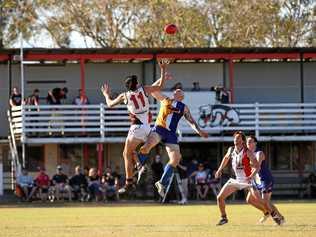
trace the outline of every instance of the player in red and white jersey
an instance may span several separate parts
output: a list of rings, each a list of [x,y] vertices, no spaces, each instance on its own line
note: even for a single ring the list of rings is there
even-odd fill
[[[254,153],[247,149],[246,144],[246,136],[241,132],[239,131],[234,133],[234,146],[229,148],[220,165],[215,175],[216,179],[222,176],[222,171],[227,165],[230,160],[236,178],[230,178],[222,188],[220,192],[217,197],[218,204],[221,214],[221,219],[217,225],[222,225],[227,223],[228,221],[225,209],[225,199],[235,192],[239,190],[244,190],[250,192],[255,196],[259,192],[255,192],[253,183],[253,179],[257,173],[259,169],[259,164],[256,158]],[[253,200],[251,204],[262,211],[271,215],[274,221],[279,224],[280,220],[279,216],[270,209],[265,206],[263,201],[260,196]]]
[[[125,84],[127,91],[122,93],[112,100],[109,95],[111,94],[109,85],[106,83],[102,86],[101,90],[109,107],[113,107],[122,103],[126,104],[129,112],[131,124],[125,143],[123,154],[125,164],[126,180],[125,186],[119,190],[119,193],[124,193],[135,189],[133,181],[134,165],[133,161],[134,159],[134,153],[136,149],[140,144],[145,142],[151,130],[150,124],[151,116],[149,109],[149,101],[148,96],[155,92],[159,91],[163,88],[166,78],[166,66],[169,62],[165,60],[160,60],[159,64],[161,72],[161,78],[153,84],[149,86],[143,86],[138,83],[137,75],[133,75],[126,77]]]

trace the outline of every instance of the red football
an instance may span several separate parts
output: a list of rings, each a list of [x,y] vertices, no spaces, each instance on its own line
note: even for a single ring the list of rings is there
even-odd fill
[[[177,31],[178,30],[176,25],[174,24],[167,24],[164,28],[165,33],[170,34],[175,34]]]

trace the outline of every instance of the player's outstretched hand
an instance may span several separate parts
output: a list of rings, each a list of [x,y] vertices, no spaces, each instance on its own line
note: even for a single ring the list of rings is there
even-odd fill
[[[101,91],[104,96],[109,95],[110,95],[110,88],[108,83],[107,82],[105,83],[101,86]]]
[[[158,62],[159,66],[161,69],[165,69],[168,64],[170,64],[170,60],[166,59],[159,59]]]
[[[203,131],[200,131],[199,134],[201,137],[206,138],[208,137],[208,133]]]

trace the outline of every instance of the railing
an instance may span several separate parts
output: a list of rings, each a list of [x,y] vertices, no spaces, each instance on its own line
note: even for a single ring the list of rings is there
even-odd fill
[[[185,142],[222,141],[231,141],[231,135],[234,131],[239,130],[255,134],[261,141],[274,140],[284,141],[311,140],[316,141],[316,103],[292,104],[256,104],[240,104],[200,106],[192,106],[191,113],[201,127],[210,134],[209,138],[203,139],[197,136],[187,123],[183,120],[179,123],[180,139]],[[130,124],[126,106],[119,106],[115,108],[109,108],[103,104],[97,105],[87,105],[83,106],[69,105],[57,105],[25,106],[12,109],[12,121],[15,135],[21,137],[22,141],[28,143],[37,142],[56,142],[60,143],[65,142],[77,143],[86,142],[116,142],[123,141],[126,137]],[[155,120],[159,106],[152,104],[151,109]]]

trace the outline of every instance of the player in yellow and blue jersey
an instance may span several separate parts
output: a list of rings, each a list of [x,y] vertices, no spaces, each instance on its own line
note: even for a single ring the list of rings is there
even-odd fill
[[[165,189],[169,182],[172,175],[173,171],[179,163],[181,158],[180,148],[178,143],[177,130],[178,124],[181,118],[184,117],[196,133],[203,137],[208,137],[207,133],[201,130],[192,116],[188,107],[182,102],[184,98],[184,94],[182,90],[178,89],[173,92],[173,98],[167,97],[156,91],[153,95],[155,98],[161,102],[160,110],[158,116],[156,120],[155,126],[148,137],[146,142],[140,149],[139,159],[143,161],[147,159],[147,155],[153,147],[157,145],[160,142],[164,143],[169,157],[169,161],[165,167],[163,174],[160,180],[155,184],[158,190],[158,193],[163,197],[165,193]]]

